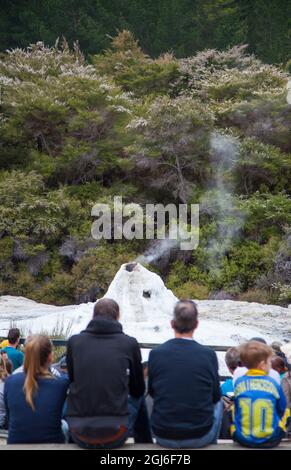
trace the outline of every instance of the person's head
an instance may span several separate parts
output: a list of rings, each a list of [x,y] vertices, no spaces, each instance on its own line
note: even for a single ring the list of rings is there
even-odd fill
[[[244,366],[248,369],[256,369],[261,370],[268,374],[271,368],[271,361],[273,354],[272,348],[265,344],[261,342],[255,341],[249,341],[243,345],[239,348],[240,354],[240,358],[243,366]]]
[[[1,350],[0,355],[1,353],[2,358],[6,361],[8,360],[8,355],[6,351],[5,350]]]
[[[194,332],[198,325],[198,311],[195,303],[191,300],[182,300],[177,302],[174,309],[174,317],[172,321],[171,320],[171,325],[175,332],[175,336],[185,336],[192,337]]]
[[[283,358],[278,356],[274,356],[272,359],[271,364],[273,369],[277,371],[280,374],[284,374],[288,369],[286,365],[286,363]]]
[[[34,411],[34,405],[33,398],[38,389],[37,378],[43,376],[50,376],[49,367],[53,359],[52,344],[49,338],[44,335],[32,335],[25,348],[24,371],[26,376],[24,386],[25,397],[27,402]]]
[[[11,346],[15,348],[18,346],[20,339],[20,330],[17,328],[13,328],[9,330],[8,334],[8,338],[9,346]]]
[[[6,369],[8,373],[8,375],[11,375],[13,372],[13,364],[11,360],[7,359],[6,359],[5,363],[6,365]]]
[[[273,342],[271,345],[271,346],[275,353],[279,353],[283,354],[282,353],[281,349],[282,343],[278,342]]]
[[[266,340],[260,337],[253,337],[255,338],[251,338],[250,341],[251,342],[253,341],[258,342],[263,344],[267,344]]]
[[[228,368],[231,373],[232,375],[236,369],[240,366],[240,353],[239,348],[235,347],[233,347],[227,350],[225,357],[225,361]]]
[[[97,301],[94,307],[93,318],[104,317],[102,318],[112,319],[118,321],[120,316],[120,313],[119,306],[116,301],[106,298],[104,298],[98,301]]]

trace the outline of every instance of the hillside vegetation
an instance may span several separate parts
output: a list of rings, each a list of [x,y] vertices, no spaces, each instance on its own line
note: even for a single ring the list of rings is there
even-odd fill
[[[27,49],[13,49],[1,55],[0,66],[1,101],[0,118],[0,294],[21,295],[43,302],[61,305],[92,300],[104,293],[121,263],[132,260],[150,248],[144,240],[95,241],[90,237],[92,207],[97,201],[112,204],[114,195],[122,196],[124,202],[149,203],[200,203],[200,245],[194,252],[173,250],[152,265],[179,297],[230,298],[286,305],[291,302],[291,199],[291,105],[287,103],[288,69],[266,64],[246,52],[245,46],[236,46],[224,51],[206,50],[180,60],[169,53],[153,59],[143,52],[131,33],[124,31],[114,38],[110,47],[103,53],[85,59],[76,43],[72,51],[66,42],[50,47],[38,42]]]
[[[237,44],[249,44],[249,51],[267,63],[285,63],[290,60],[291,38],[291,0],[110,0],[24,0],[1,0],[0,32],[0,50],[17,47],[27,47],[41,38],[46,44],[53,45],[56,37],[65,36],[71,44],[78,39],[83,52],[87,55],[99,53],[109,47],[111,37],[116,35],[116,31],[128,29],[139,39],[142,47],[150,56],[157,57],[166,51],[172,51],[178,58],[190,56],[203,49],[214,48],[221,50]]]

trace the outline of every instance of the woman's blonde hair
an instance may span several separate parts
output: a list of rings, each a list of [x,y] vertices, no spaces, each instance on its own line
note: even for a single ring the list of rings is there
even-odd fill
[[[53,377],[47,369],[49,356],[52,352],[52,344],[49,338],[44,335],[34,335],[29,338],[29,339],[25,347],[24,372],[26,376],[23,389],[25,394],[26,402],[30,405],[33,410],[35,410],[33,398],[38,389],[37,378],[40,377]]]
[[[3,357],[1,353],[0,358],[0,379],[1,381],[5,381],[9,374],[7,370],[6,364],[6,360]]]

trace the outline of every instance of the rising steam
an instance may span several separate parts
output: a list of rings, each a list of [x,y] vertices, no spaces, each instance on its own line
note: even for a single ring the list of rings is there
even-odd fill
[[[150,264],[167,255],[175,248],[177,248],[180,242],[180,240],[166,238],[161,240],[157,240],[154,246],[150,247],[146,252],[138,257],[137,257],[135,261],[142,264]]]
[[[239,143],[236,138],[229,136],[216,133],[211,136],[210,142],[212,163],[214,178],[212,189],[208,191],[201,201],[201,210],[215,217],[217,225],[217,231],[215,235],[208,244],[208,251],[209,263],[218,267],[222,258],[230,249],[241,230],[244,225],[245,218],[243,213],[238,209],[236,200],[233,194],[235,190],[231,181],[231,176],[237,165],[239,157]]]
[[[291,81],[290,79],[287,85],[287,102],[290,106],[291,104]]]

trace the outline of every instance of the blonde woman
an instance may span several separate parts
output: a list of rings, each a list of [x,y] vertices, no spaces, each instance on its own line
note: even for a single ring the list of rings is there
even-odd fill
[[[27,344],[25,350],[24,371],[17,374],[13,375],[6,380],[4,392],[4,397],[8,420],[8,444],[25,443],[61,443],[65,441],[65,437],[62,428],[62,412],[67,393],[68,381],[63,378],[55,378],[51,373],[49,369],[53,359],[52,344],[48,337],[43,335],[33,335]]]

